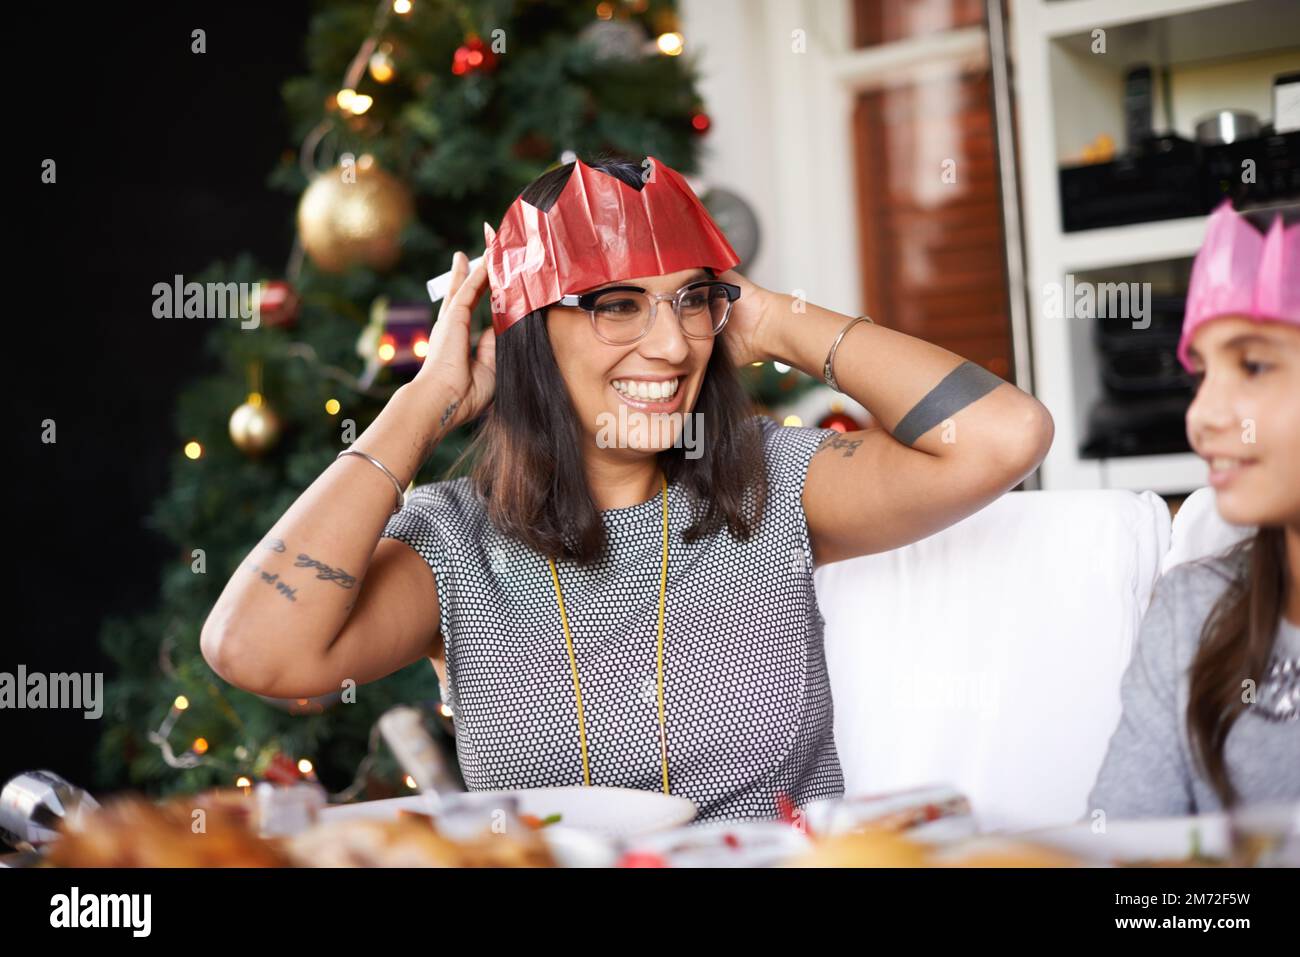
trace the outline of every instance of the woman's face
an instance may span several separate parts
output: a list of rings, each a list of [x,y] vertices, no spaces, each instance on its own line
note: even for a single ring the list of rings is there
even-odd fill
[[[1202,325],[1194,334],[1188,354],[1195,371],[1204,375],[1186,418],[1188,438],[1195,452],[1210,463],[1209,482],[1216,490],[1218,511],[1227,522],[1239,525],[1300,525],[1300,328],[1279,322],[1260,322],[1228,316]]]
[[[577,307],[550,306],[546,322],[556,360],[579,419],[595,447],[625,450],[637,455],[672,447],[681,431],[682,416],[694,409],[715,340],[685,337],[670,302],[658,301],[649,331],[638,341],[624,345],[610,345],[597,337],[588,313]],[[602,284],[594,289],[618,285],[637,285],[651,294],[671,295],[689,283],[709,278],[704,269],[689,269],[664,275],[632,278]]]

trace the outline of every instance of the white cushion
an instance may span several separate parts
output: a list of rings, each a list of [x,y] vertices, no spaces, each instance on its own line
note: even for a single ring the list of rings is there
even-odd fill
[[[1221,553],[1243,538],[1253,535],[1257,530],[1255,526],[1238,526],[1227,523],[1219,514],[1215,502],[1215,493],[1211,487],[1202,487],[1186,498],[1173,519],[1171,545],[1162,562],[1161,575],[1178,564]]]
[[[815,572],[834,698],[836,738],[848,794],[867,794],[934,783],[955,785],[969,797],[982,830],[1046,826],[1078,820],[1120,712],[1119,685],[1171,536],[1168,507],[1154,492],[1104,491],[1013,491],[953,527],[904,548],[823,566]]]

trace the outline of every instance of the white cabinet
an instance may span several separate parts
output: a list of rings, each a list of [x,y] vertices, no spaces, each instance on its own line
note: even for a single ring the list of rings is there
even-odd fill
[[[1101,393],[1089,319],[1048,318],[1045,291],[1074,273],[1187,260],[1198,250],[1206,225],[1204,216],[1066,233],[1061,228],[1058,167],[1077,162],[1084,146],[1102,133],[1124,148],[1123,85],[1127,69],[1143,63],[1170,71],[1168,84],[1156,83],[1155,129],[1173,132],[1192,140],[1197,118],[1216,109],[1245,109],[1271,122],[1271,86],[1274,75],[1300,69],[1300,1],[1286,0],[1009,0],[1029,315],[1035,393],[1054,415],[1056,442],[1040,470],[1043,489],[1112,487],[1180,494],[1205,484],[1205,465],[1191,453],[1087,460],[1079,454],[1088,409]]]

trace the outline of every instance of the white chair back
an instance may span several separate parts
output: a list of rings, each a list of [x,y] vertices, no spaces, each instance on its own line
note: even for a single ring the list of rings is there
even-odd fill
[[[970,798],[981,830],[1020,829],[1078,821],[1120,711],[1119,684],[1171,538],[1167,504],[1153,492],[1104,491],[1013,491],[949,529],[904,548],[820,567],[815,573],[834,699],[836,738],[848,794],[868,794],[934,783],[955,785]]]
[[[1256,526],[1237,526],[1227,523],[1219,514],[1216,507],[1214,490],[1208,486],[1198,489],[1185,499],[1173,519],[1170,548],[1162,560],[1161,571],[1162,575],[1178,564],[1221,553],[1243,538],[1254,535]]]

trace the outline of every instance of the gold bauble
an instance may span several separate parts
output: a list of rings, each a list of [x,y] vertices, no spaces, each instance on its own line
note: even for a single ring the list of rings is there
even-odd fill
[[[299,235],[305,251],[315,265],[324,272],[339,273],[354,265],[362,265],[375,270],[386,270],[395,264],[400,254],[400,233],[413,217],[414,205],[411,193],[403,183],[364,157],[346,169],[340,165],[313,180],[301,197],[297,217]]]
[[[280,435],[281,425],[279,417],[265,403],[260,396],[251,396],[249,400],[237,407],[232,414],[229,421],[229,431],[233,442],[241,451],[248,455],[259,455],[275,445]]]

